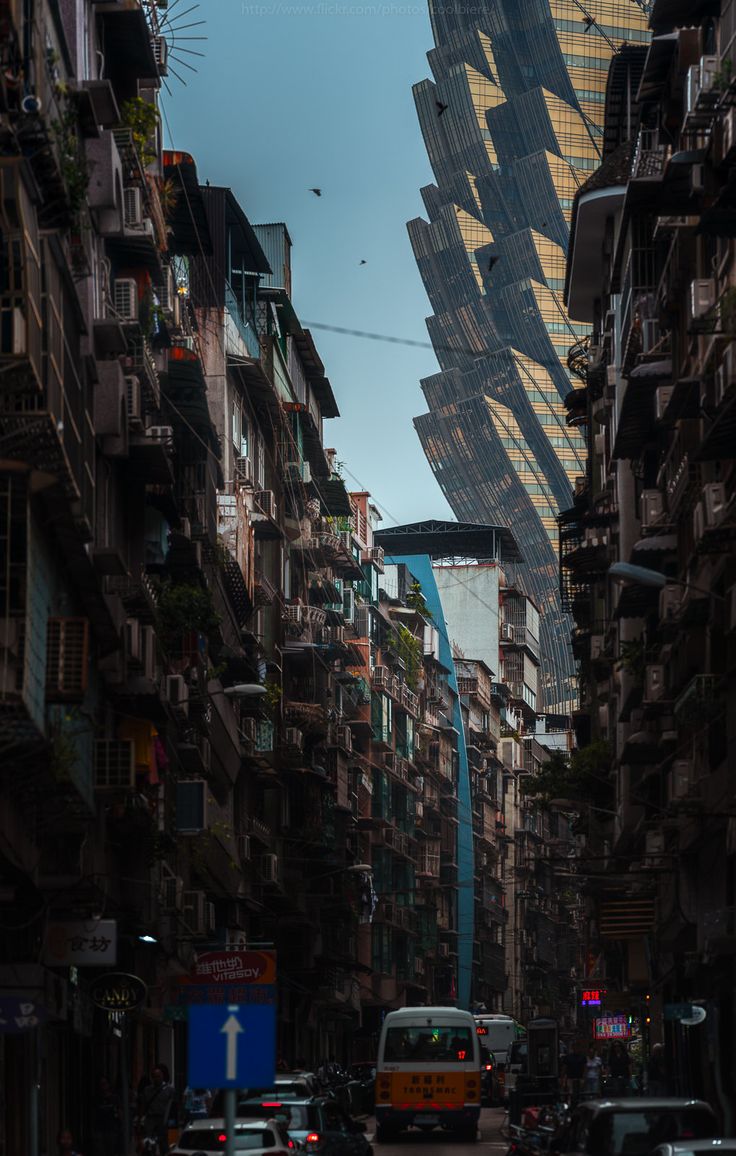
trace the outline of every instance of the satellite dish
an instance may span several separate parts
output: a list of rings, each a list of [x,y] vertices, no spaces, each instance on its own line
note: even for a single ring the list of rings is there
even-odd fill
[[[687,1026],[694,1026],[703,1022],[706,1018],[706,1009],[697,1005],[692,1005],[692,1010],[690,1016],[681,1020],[681,1023]]]

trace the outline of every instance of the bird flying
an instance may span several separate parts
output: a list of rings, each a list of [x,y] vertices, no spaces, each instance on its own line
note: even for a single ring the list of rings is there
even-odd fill
[[[318,197],[321,197],[323,191],[319,188],[311,188],[308,190]]]

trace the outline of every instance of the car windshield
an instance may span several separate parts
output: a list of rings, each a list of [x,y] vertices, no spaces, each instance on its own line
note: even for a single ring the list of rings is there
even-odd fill
[[[179,1149],[192,1150],[198,1152],[219,1152],[225,1149],[226,1137],[224,1132],[221,1128],[203,1127],[187,1129],[182,1135],[178,1143]],[[235,1138],[235,1151],[241,1151],[276,1148],[276,1139],[274,1133],[269,1129],[247,1129],[237,1128]]]
[[[451,1026],[413,1026],[390,1028],[387,1033],[384,1050],[384,1060],[388,1062],[408,1061],[422,1063],[457,1062],[468,1062],[474,1058],[473,1046],[470,1029],[464,1026],[453,1025]]]
[[[715,1120],[709,1112],[695,1108],[684,1110],[655,1109],[626,1112],[605,1112],[593,1121],[586,1150],[598,1156],[604,1153],[608,1156],[648,1156],[652,1149],[660,1144],[689,1139],[704,1139],[715,1135]]]

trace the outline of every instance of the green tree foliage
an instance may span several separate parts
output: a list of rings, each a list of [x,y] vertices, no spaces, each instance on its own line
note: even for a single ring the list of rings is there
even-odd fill
[[[610,743],[601,739],[569,754],[554,750],[538,774],[521,779],[521,792],[532,799],[541,807],[548,807],[551,800],[558,798],[570,799],[594,806],[610,807],[612,800],[612,785],[610,780],[611,758]]]

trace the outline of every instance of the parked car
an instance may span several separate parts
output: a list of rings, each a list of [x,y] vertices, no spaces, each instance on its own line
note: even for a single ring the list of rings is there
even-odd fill
[[[513,1042],[508,1054],[505,1072],[504,1100],[508,1098],[509,1094],[515,1089],[518,1077],[527,1073],[528,1041],[524,1038]]]
[[[495,1054],[481,1044],[481,1091],[482,1103],[487,1106],[494,1106],[500,1103],[503,1097],[503,1093],[498,1081],[498,1067]]]
[[[716,1135],[717,1127],[716,1116],[705,1101],[671,1098],[632,1098],[628,1099],[594,1100],[579,1104],[572,1113],[569,1125],[555,1142],[555,1151],[562,1156],[649,1156],[652,1150],[663,1144],[709,1139]]]
[[[248,1152],[250,1156],[294,1156],[297,1147],[283,1123],[274,1119],[236,1122],[235,1137],[235,1149],[239,1152]],[[221,1118],[211,1118],[192,1122],[185,1128],[178,1142],[170,1152],[170,1156],[191,1156],[224,1151],[226,1142],[225,1121]]]
[[[342,1110],[336,1100],[326,1097],[315,1097],[302,1100],[286,1100],[282,1102],[247,1099],[238,1100],[237,1109],[237,1118],[247,1118],[258,1113],[270,1112],[285,1126],[291,1139],[313,1156],[373,1156],[373,1150],[366,1137],[366,1126],[363,1122],[354,1120]]]
[[[242,1089],[241,1099],[250,1101],[259,1107],[257,1114],[260,1118],[264,1115],[261,1105],[295,1099],[300,1100],[319,1095],[317,1078],[313,1073],[305,1072],[296,1073],[279,1073],[271,1087]],[[211,1116],[222,1116],[224,1111],[223,1091],[217,1091],[211,1109]],[[270,1116],[270,1110],[265,1113]]]

